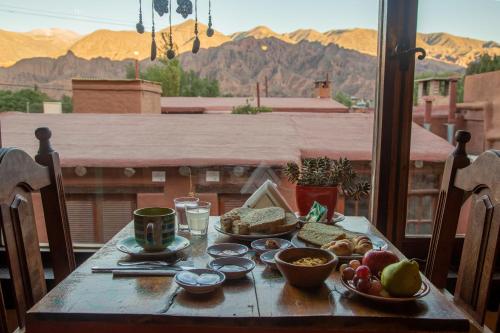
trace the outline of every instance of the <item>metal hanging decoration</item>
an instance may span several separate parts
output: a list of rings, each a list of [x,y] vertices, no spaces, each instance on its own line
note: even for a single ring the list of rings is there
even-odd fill
[[[198,52],[200,48],[200,43],[201,45],[199,38],[198,24],[197,5],[198,0],[195,0],[195,29],[194,27],[195,38],[193,43],[192,52],[194,54],[198,53]]]
[[[142,0],[139,0],[139,21],[136,25],[136,31],[141,34],[143,34],[145,30],[143,23],[142,16]]]
[[[209,11],[208,24],[208,28],[206,32],[206,34],[208,37],[212,37],[214,34],[214,29],[212,27],[212,23],[211,6],[211,0],[209,0]]]
[[[191,0],[177,0],[178,7],[176,11],[177,13],[181,14],[184,19],[185,19],[190,15],[192,14],[193,10],[193,6]]]
[[[154,8],[154,9],[158,14],[158,15],[162,16],[169,11],[168,4],[169,6],[169,1],[167,0],[153,0]]]
[[[172,27],[172,18],[171,3],[170,1],[169,20],[169,44],[168,42],[169,47],[166,53],[167,58],[170,60],[174,58],[175,58],[175,52],[173,48],[173,44]],[[165,44],[167,42],[164,37]],[[162,35],[163,37],[165,36],[163,35]]]
[[[152,35],[151,54],[150,58],[152,62],[153,61],[156,59],[157,53],[157,47],[155,39],[155,31],[154,12],[154,0],[152,3]]]
[[[156,40],[155,17],[155,12],[161,17],[165,14],[169,13],[169,33],[168,38],[166,33],[161,32],[161,36],[166,47],[166,52],[162,46],[161,50],[168,59],[174,59],[177,53],[174,49],[172,22],[172,12],[173,0],[151,0],[152,22],[152,30],[151,35],[152,39],[151,44],[151,52],[150,57],[152,62],[156,59],[158,50]],[[201,42],[199,36],[198,13],[198,0],[195,0],[194,6],[195,16],[194,37],[192,49],[192,53],[197,54],[201,47]],[[178,13],[184,18],[186,18],[193,13],[193,0],[177,0],[178,7],[176,11]],[[139,0],[139,21],[136,25],[136,29],[138,33],[142,34],[146,31],[143,23],[142,0]],[[208,25],[206,33],[207,37],[212,37],[215,33],[213,27],[211,5],[211,0],[209,0]]]

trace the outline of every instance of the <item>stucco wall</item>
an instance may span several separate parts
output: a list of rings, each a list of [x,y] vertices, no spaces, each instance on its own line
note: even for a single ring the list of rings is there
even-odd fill
[[[483,113],[484,124],[483,128],[485,140],[485,149],[500,149],[500,71],[493,72],[490,72],[468,76],[465,78],[464,89],[464,103],[481,102],[487,102],[484,109]],[[465,125],[467,130],[470,130],[473,134],[477,132],[480,127],[476,120],[475,122],[466,123]]]
[[[75,113],[124,114],[137,113],[161,114],[161,109],[160,101],[161,93],[161,89],[160,85],[152,82],[137,80],[73,80],[73,104]]]

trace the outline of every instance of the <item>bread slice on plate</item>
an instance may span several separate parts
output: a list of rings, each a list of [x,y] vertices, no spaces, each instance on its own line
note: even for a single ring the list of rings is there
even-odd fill
[[[332,241],[337,240],[348,238],[353,235],[347,232],[342,228],[335,226],[323,224],[323,223],[312,222],[310,223],[306,223],[302,229],[299,232],[297,236],[299,239],[312,244],[320,247]]]
[[[295,214],[290,213],[286,212],[288,213],[285,213],[285,224],[275,226],[270,229],[269,232],[274,234],[275,233],[282,233],[292,231],[296,229],[297,227],[298,220]]]
[[[276,226],[285,224],[285,212],[283,208],[279,207],[266,207],[268,208],[257,209],[253,209],[247,213],[241,215],[241,221],[249,225],[249,231],[252,233],[259,233],[268,232],[268,230]]]

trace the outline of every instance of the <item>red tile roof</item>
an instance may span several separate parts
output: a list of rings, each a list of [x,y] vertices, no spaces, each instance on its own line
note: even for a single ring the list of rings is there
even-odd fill
[[[257,98],[233,97],[161,97],[162,113],[185,113],[218,112],[231,112],[234,107],[244,105],[248,103],[254,106],[257,105]],[[274,112],[296,112],[319,113],[331,113],[348,112],[348,108],[332,99],[328,98],[299,98],[261,97],[261,106],[271,107]]]
[[[81,165],[91,167],[149,167],[189,165],[194,166],[221,165],[281,165],[290,160],[298,161],[302,157],[326,155],[332,158],[346,157],[352,160],[372,160],[372,142],[373,114],[307,114],[287,113],[252,115],[212,114],[186,115],[124,115],[68,114],[56,115],[9,113],[0,113],[2,146],[17,146],[34,155],[37,148],[33,131],[40,126],[48,126],[53,132],[52,145],[60,154],[63,166],[70,167]],[[439,137],[413,124],[411,160],[443,161],[452,150],[452,146]]]

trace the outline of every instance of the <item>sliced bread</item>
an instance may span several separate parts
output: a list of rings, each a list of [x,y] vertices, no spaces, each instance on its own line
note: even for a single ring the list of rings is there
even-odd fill
[[[244,214],[240,215],[241,221],[248,224],[250,232],[256,232],[260,233],[267,232],[272,228],[276,226],[285,224],[285,212],[283,208],[279,207],[266,207],[268,208],[256,209],[252,209],[248,212]]]
[[[289,212],[285,213],[285,224],[273,226],[269,231],[271,233],[281,233],[291,231],[297,228],[298,218],[294,215],[296,214],[288,213]]]
[[[302,229],[299,232],[297,236],[300,239],[304,241],[320,247],[330,242],[335,240],[344,239],[348,237],[345,230],[342,228],[335,226],[323,224],[323,223],[312,222],[310,223],[306,223]]]

